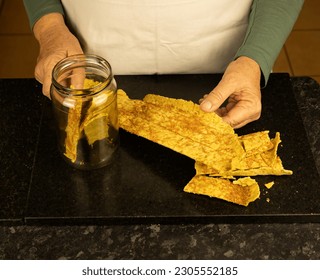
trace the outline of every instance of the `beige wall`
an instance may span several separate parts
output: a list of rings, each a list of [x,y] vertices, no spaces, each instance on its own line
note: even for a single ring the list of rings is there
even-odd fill
[[[38,45],[30,30],[27,17],[25,13],[22,0],[0,0],[0,36],[1,40],[0,49],[0,78],[24,78],[33,77],[34,68],[38,52]],[[320,0],[306,0],[301,14],[294,28],[280,54],[274,68],[274,72],[287,72],[294,76],[311,76],[320,82],[320,18],[318,14],[320,10]]]

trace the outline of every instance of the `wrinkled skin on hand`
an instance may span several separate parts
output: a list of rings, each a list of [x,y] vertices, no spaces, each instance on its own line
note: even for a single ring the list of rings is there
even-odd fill
[[[224,121],[230,124],[234,128],[239,128],[247,124],[260,118],[262,105],[261,104],[261,94],[260,85],[261,73],[259,65],[253,60],[247,57],[240,57],[229,64],[220,82],[210,93],[205,95],[200,101],[200,108],[206,112],[215,112],[222,117]],[[220,107],[226,99],[227,103],[225,107]]]
[[[44,16],[36,22],[33,30],[34,34],[40,45],[40,51],[35,70],[35,77],[43,86],[42,90],[44,95],[50,98],[50,91],[52,71],[55,65],[62,59],[71,55],[82,54],[83,52],[79,42],[75,36],[71,33],[65,24],[62,15],[57,13],[53,13]]]

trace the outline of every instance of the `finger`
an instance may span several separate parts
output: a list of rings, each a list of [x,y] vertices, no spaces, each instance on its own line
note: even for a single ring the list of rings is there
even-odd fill
[[[34,74],[37,81],[42,84],[42,93],[46,96],[50,98],[50,90],[51,80],[51,76],[48,71],[44,71],[44,68],[38,64],[35,69],[35,73]]]
[[[218,108],[215,112],[218,116],[222,117],[226,115],[228,112],[226,108],[227,107],[222,107]]]
[[[46,75],[44,78],[43,82],[42,91],[44,95],[50,99],[51,99],[50,93],[51,81],[51,75]]]
[[[72,70],[71,78],[71,82],[72,88],[77,89],[83,89],[84,87],[84,82],[86,74],[84,68],[76,68]]]
[[[259,119],[260,115],[260,110],[253,111],[251,110],[241,102],[240,102],[235,105],[229,110],[227,110],[227,113],[222,117],[224,121],[228,123],[234,128],[239,128],[255,120]]]
[[[70,77],[70,81],[73,88],[78,89],[83,89],[84,85],[84,82],[86,74],[85,68],[80,66],[86,64],[85,59],[85,57],[79,57],[79,55],[83,55],[83,51],[80,46],[79,44],[75,44],[73,49],[68,50],[67,57],[73,56],[79,65],[79,67],[73,69]]]
[[[238,123],[233,123],[231,124],[227,118],[228,117],[223,117],[222,120],[231,125],[233,129],[237,129],[240,128],[253,121],[254,120],[248,120],[248,119],[242,122]]]
[[[200,106],[201,109],[206,112],[212,112],[216,111],[229,96],[232,92],[232,88],[230,87],[228,83],[221,81],[220,82],[204,99],[201,103]]]
[[[199,104],[201,104],[204,99],[208,96],[208,94],[204,94],[202,98],[199,99]]]
[[[80,55],[85,53],[83,51],[78,40],[76,40],[73,45],[71,49],[70,47],[67,51],[67,55],[66,56]]]
[[[41,59],[40,61],[38,57],[37,63],[35,67],[34,74],[35,78],[39,83],[43,84],[44,76],[43,65],[41,61]]]
[[[56,63],[59,59],[58,57],[57,59],[50,61],[46,67],[44,67],[43,73],[44,71],[43,78],[43,87],[42,91],[44,95],[48,97],[50,100],[50,89],[52,82],[52,72],[54,67]]]
[[[42,75],[39,74],[37,70],[35,70],[34,74],[35,78],[39,83],[43,84],[43,80]]]

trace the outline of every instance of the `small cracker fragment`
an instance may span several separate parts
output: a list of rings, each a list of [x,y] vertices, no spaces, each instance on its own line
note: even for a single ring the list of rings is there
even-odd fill
[[[192,178],[190,182],[185,186],[184,191],[190,193],[204,195],[221,199],[240,205],[244,206],[248,206],[249,203],[254,201],[260,197],[260,191],[258,183],[253,179],[247,177],[236,180],[232,182],[226,179],[210,177],[206,176],[199,175]]]
[[[265,187],[269,189],[272,188],[273,184],[274,186],[274,181],[272,181],[270,182],[265,184]]]
[[[277,152],[278,146],[281,141],[280,137],[280,133],[277,132],[275,138],[271,140],[269,138],[269,144],[267,144],[266,139],[263,140],[264,144],[257,148],[257,152],[250,151],[250,153],[246,153],[246,156],[243,158],[234,158],[232,162],[232,170],[240,170],[255,169],[265,167],[272,167],[276,160],[277,156]],[[267,146],[271,147],[267,150],[262,151],[262,148]],[[257,142],[255,145],[259,143],[258,139],[254,138]]]
[[[243,146],[246,152],[246,156],[250,155],[264,152],[273,148],[273,144],[270,140],[269,135],[269,131],[262,131],[258,132],[252,133],[246,135],[240,136],[239,135],[239,139]]]

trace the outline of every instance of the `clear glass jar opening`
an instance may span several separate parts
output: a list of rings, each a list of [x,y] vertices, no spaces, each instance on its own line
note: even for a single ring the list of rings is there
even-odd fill
[[[101,89],[106,87],[114,79],[111,67],[109,63],[101,57],[94,55],[76,55],[74,56],[70,56],[60,61],[54,68],[52,74],[52,80],[53,86],[60,90],[61,94],[77,96],[75,95],[84,95],[93,94],[100,91]],[[100,82],[98,85],[91,86],[90,89],[84,87],[84,80],[86,79],[94,80]]]

